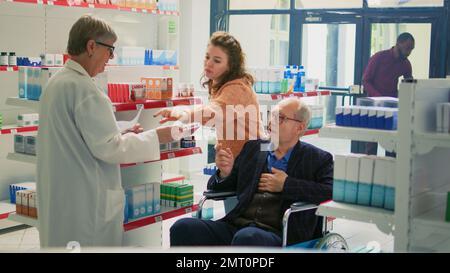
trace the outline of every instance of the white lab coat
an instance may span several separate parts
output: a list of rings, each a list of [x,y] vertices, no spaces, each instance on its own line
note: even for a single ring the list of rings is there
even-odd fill
[[[75,241],[82,247],[120,246],[122,242],[124,209],[124,193],[121,183],[119,163],[141,162],[160,159],[158,136],[153,129],[140,134],[129,133],[122,136],[117,125],[109,98],[98,89],[89,75],[77,62],[71,60],[66,63],[65,67],[51,78],[41,98],[40,123],[37,140],[37,179],[38,213],[40,241],[42,247],[66,247],[68,242]]]

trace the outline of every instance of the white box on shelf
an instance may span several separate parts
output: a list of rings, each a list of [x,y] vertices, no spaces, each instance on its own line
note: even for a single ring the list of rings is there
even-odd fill
[[[362,205],[370,206],[372,194],[373,177],[374,171],[374,167],[375,157],[371,156],[365,156],[360,158],[360,163],[359,182],[358,189],[357,204]]]
[[[154,185],[153,192],[153,209],[155,214],[161,212],[161,203],[160,205],[161,197],[161,193],[160,188],[161,184],[156,182],[152,184]]]
[[[346,164],[346,173],[345,194],[344,201],[347,203],[356,204],[357,200],[358,186],[359,175],[360,163],[360,157],[363,155],[356,155],[352,154],[347,157]]]
[[[371,206],[383,208],[384,207],[385,191],[389,165],[387,160],[385,159],[387,158],[382,158],[378,157],[375,162],[375,166],[374,175],[372,195]]]
[[[335,155],[334,160],[334,168],[333,195],[333,200],[336,201],[340,202],[344,201],[345,195],[346,172],[346,164],[347,156],[343,155]]]
[[[396,178],[396,159],[392,158],[385,158],[387,166],[388,166],[387,170],[387,177],[386,181],[385,194],[384,207],[385,209],[394,210],[395,208],[395,200]]]
[[[450,133],[450,102],[449,104],[445,104],[443,110],[443,118],[442,120],[443,124],[442,129],[443,127],[443,133]]]
[[[154,184],[152,183],[150,183],[145,185],[146,189],[145,188],[146,200],[146,215],[150,215],[154,214],[153,203],[154,205],[154,193],[153,195],[154,188]]]
[[[436,131],[439,133],[443,133],[444,131],[443,127],[444,107],[446,103],[437,103],[436,106]]]

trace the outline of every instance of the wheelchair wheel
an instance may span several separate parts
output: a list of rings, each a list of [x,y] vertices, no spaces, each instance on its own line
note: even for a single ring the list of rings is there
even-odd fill
[[[321,250],[332,252],[348,252],[349,250],[348,244],[342,236],[336,233],[328,233],[321,239],[319,241],[316,245],[315,248]]]

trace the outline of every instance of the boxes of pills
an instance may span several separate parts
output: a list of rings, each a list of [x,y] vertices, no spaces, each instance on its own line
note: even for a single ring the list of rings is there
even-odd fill
[[[36,155],[36,136],[26,136],[24,137],[25,147],[25,154]]]
[[[333,195],[333,199],[334,201],[343,202],[345,197],[345,193],[346,173],[346,161],[347,157],[343,155],[335,155],[334,162],[334,170]]]
[[[358,185],[360,166],[360,155],[349,155],[348,157],[347,155],[346,166],[346,175],[345,188],[344,201],[347,203],[356,204],[357,200],[358,189]]]
[[[20,127],[33,126],[37,126],[39,123],[39,114],[35,113],[33,114],[19,114],[17,118],[17,126]]]
[[[25,153],[25,137],[22,135],[16,134],[14,137],[14,149],[15,153]]]

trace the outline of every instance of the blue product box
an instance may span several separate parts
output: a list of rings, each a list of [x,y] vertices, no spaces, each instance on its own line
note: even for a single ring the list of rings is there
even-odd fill
[[[360,123],[360,127],[365,128],[369,128],[368,114],[369,110],[369,109],[365,107],[361,107],[360,110],[360,117],[359,121]]]
[[[351,122],[351,127],[360,127],[360,108],[356,107],[354,107],[353,109],[352,107]]]
[[[385,129],[385,113],[384,109],[379,109],[377,110],[376,125],[376,129]]]
[[[390,210],[394,210],[395,208],[395,188],[393,187],[386,187],[385,189],[385,193],[384,208]]]
[[[385,192],[385,188],[387,188],[383,185],[379,185],[375,184],[374,183],[372,191],[372,195],[371,206],[376,207],[383,208],[384,206]]]
[[[345,107],[343,110],[343,126],[345,126],[350,127],[351,125],[352,108],[350,107]]]
[[[386,110],[385,111],[385,128],[383,129],[390,130],[397,130],[398,112],[398,110],[396,109],[388,109]]]
[[[352,204],[356,204],[357,200],[358,190],[358,182],[350,181],[346,181],[345,183],[345,187],[344,202]]]
[[[377,121],[377,110],[373,108],[370,108],[368,112],[368,128],[376,129]]]
[[[333,200],[339,202],[343,202],[345,198],[345,180],[338,179],[334,179],[333,186]]]
[[[337,106],[335,111],[336,117],[336,125],[339,126],[343,126],[343,108],[339,106]]]
[[[125,200],[124,215],[124,223],[128,223],[129,217],[129,213],[128,209],[129,211],[128,204],[128,197],[126,193],[125,195]]]
[[[370,206],[371,202],[372,194],[372,184],[363,183],[359,183],[358,188],[357,204],[361,205]]]

